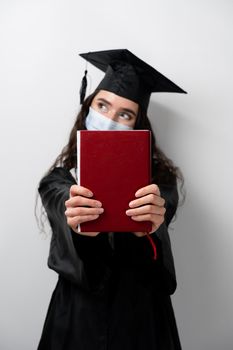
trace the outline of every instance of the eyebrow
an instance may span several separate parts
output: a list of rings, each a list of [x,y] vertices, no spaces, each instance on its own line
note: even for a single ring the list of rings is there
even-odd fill
[[[120,108],[125,112],[127,112],[133,114],[136,118],[137,116],[137,115],[132,109],[126,108],[122,107],[124,108]],[[112,104],[110,102],[103,98],[98,98],[97,101],[103,102],[107,104],[108,106],[112,106]]]

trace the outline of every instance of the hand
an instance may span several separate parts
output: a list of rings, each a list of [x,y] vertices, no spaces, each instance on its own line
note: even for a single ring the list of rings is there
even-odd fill
[[[67,223],[72,229],[74,231],[80,234],[90,236],[95,236],[99,234],[99,232],[78,232],[77,226],[84,222],[95,220],[99,217],[104,210],[102,207],[102,203],[96,200],[92,199],[93,193],[88,189],[84,187],[77,185],[72,185],[70,188],[70,195],[69,199],[65,203],[66,209],[65,214],[67,219]]]
[[[136,199],[130,202],[129,205],[130,209],[126,210],[126,214],[136,221],[150,221],[152,224],[152,228],[151,233],[157,230],[164,221],[164,217],[166,210],[164,206],[165,201],[160,195],[160,191],[158,185],[152,184],[138,190],[135,194]],[[139,237],[146,235],[146,232],[134,232],[135,235]]]

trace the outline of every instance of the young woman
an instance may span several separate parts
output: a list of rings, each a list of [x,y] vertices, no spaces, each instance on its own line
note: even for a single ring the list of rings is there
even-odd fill
[[[69,142],[57,159],[46,176],[40,182],[39,190],[52,230],[52,234],[48,266],[58,273],[59,278],[51,300],[38,349],[43,350],[95,350],[99,349],[120,350],[181,349],[170,296],[176,289],[175,271],[168,232],[168,227],[177,209],[178,201],[177,180],[183,180],[180,172],[164,154],[157,147],[151,125],[146,112],[151,91],[161,91],[158,87],[160,83],[166,91],[185,92],[173,83],[125,49],[88,53],[85,58],[107,73],[93,94],[85,100],[70,135]],[[145,232],[134,232],[116,233],[97,232],[79,233],[77,227],[80,223],[96,220],[105,212],[101,202],[93,198],[92,189],[78,186],[73,171],[76,167],[76,131],[81,129],[96,130],[113,130],[147,129],[152,131],[152,183],[145,187],[139,188],[130,202],[129,207],[125,214],[135,221],[151,221],[152,225],[150,236],[157,248],[157,259],[153,260],[150,243]],[[152,80],[156,86],[156,90],[151,86],[147,83]]]

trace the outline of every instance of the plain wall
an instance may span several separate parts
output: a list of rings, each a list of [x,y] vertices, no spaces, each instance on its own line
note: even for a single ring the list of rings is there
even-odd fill
[[[233,258],[232,191],[233,165],[231,151],[233,147],[232,69],[233,55],[232,41],[233,25],[233,2],[229,0],[196,0],[94,1],[54,0],[26,1],[0,0],[0,115],[1,119],[0,136],[1,175],[0,188],[0,266],[1,276],[0,299],[0,350],[36,350],[50,298],[57,279],[57,275],[46,267],[50,239],[39,233],[34,214],[35,199],[38,182],[67,141],[69,132],[79,109],[79,89],[85,66],[78,53],[104,49],[127,48],[146,61],[187,91],[188,95],[159,93],[152,96],[149,114],[161,147],[183,171],[187,195],[185,204],[180,210],[170,232],[177,271],[178,289],[172,298],[183,349],[194,350],[231,350],[233,345],[233,283],[232,272]],[[90,65],[88,69],[91,79],[91,87],[88,92],[93,90],[103,75]]]

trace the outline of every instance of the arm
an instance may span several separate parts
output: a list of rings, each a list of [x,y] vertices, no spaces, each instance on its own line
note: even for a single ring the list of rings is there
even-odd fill
[[[128,214],[131,214],[132,219],[140,221],[143,220],[148,220],[152,221],[152,231],[150,232],[150,236],[156,245],[158,256],[157,260],[153,262],[152,255],[152,249],[147,238],[144,233],[135,233],[136,237],[132,237],[132,241],[136,252],[138,263],[146,265],[147,272],[143,271],[146,276],[149,272],[149,278],[155,277],[154,282],[160,280],[160,286],[162,285],[165,292],[169,294],[175,293],[176,285],[176,280],[174,264],[170,240],[168,231],[168,227],[176,211],[178,203],[178,195],[176,183],[172,185],[160,186],[160,191],[157,191],[157,185],[151,185],[139,190],[136,194],[145,194],[141,197],[132,201],[134,208],[128,210]],[[150,194],[147,193],[149,189]]]
[[[70,228],[67,223],[67,219],[65,215],[65,203],[69,198],[70,187],[75,184],[75,180],[68,171],[62,168],[55,168],[50,174],[43,178],[40,183],[39,190],[52,230],[52,234],[48,262],[49,267],[57,272],[61,276],[73,282],[86,290],[98,291],[104,288],[105,280],[110,276],[110,268],[108,262],[107,244],[105,242],[105,237],[101,235],[94,237],[80,236]]]

